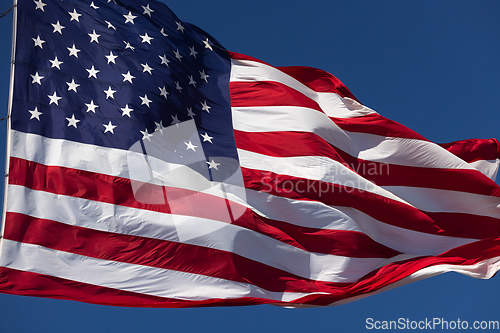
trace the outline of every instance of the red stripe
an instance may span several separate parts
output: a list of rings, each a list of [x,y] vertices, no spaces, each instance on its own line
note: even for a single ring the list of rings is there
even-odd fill
[[[293,66],[289,67],[278,67],[278,69],[294,78],[311,89],[317,92],[326,92],[335,93],[342,97],[348,97],[357,101],[357,99],[351,92],[338,78],[331,74],[322,70],[316,68],[301,66]]]
[[[238,148],[269,156],[283,157],[304,156],[324,156],[341,163],[365,178],[380,186],[399,186],[420,187],[458,191],[500,197],[500,187],[490,179],[479,171],[464,169],[442,169],[405,166],[369,161],[356,158],[333,146],[320,137],[312,133],[302,132],[269,132],[261,133],[245,132],[234,130],[235,137]]]
[[[431,168],[391,164],[364,160],[353,157],[337,148],[338,153],[352,169],[365,178],[380,186],[403,186],[447,190],[478,194],[488,196],[500,197],[500,187],[492,180],[478,170],[470,169],[453,169]]]
[[[27,187],[36,190],[82,198],[130,207],[167,213],[206,218],[234,224],[249,229],[310,252],[314,252],[359,258],[391,258],[399,253],[375,242],[365,235],[361,233],[350,231],[339,231],[300,227],[285,222],[275,221],[256,215],[251,210],[234,203],[230,203],[233,208],[239,207],[244,213],[238,219],[231,221],[227,212],[226,200],[203,193],[164,187],[168,199],[175,199],[174,204],[147,204],[136,201],[129,180],[121,178],[66,168],[47,166],[11,157],[11,173],[8,181],[13,184]],[[143,187],[148,190],[148,198],[163,198],[162,186],[149,185]]]
[[[382,136],[387,137],[394,137],[414,139],[428,141],[428,140],[416,132],[394,121],[388,119],[376,113],[350,118],[339,118],[331,117],[329,118],[342,129],[351,132],[357,132]]]
[[[257,62],[270,66],[269,64],[259,59],[246,55],[229,51],[228,51],[230,58],[236,60],[244,60]]]
[[[348,163],[344,158],[343,154],[339,153],[340,150],[336,148],[322,138],[315,134],[307,132],[247,132],[234,130],[234,134],[237,148],[269,156],[282,157],[309,156],[324,156],[341,163],[348,167]],[[353,157],[348,156],[350,160]]]
[[[257,231],[291,245],[311,252],[329,254],[354,258],[391,258],[401,253],[376,242],[366,235],[360,232],[343,230],[329,230],[297,226],[285,222],[268,219],[260,216],[256,216],[251,225],[244,222],[250,222],[250,219],[244,219],[239,225],[252,230]]]
[[[444,148],[467,162],[473,162],[479,160],[495,160],[500,157],[500,143],[495,139],[467,139],[469,140],[456,141],[451,143],[443,144],[439,144]]]
[[[429,188],[464,192],[490,196],[500,197],[500,188],[493,181],[483,174],[476,170],[462,169],[443,169],[425,168],[395,165],[390,165],[382,163],[359,160],[353,163],[353,167],[362,175],[380,186],[401,186]],[[373,172],[373,170],[387,170],[387,172]]]
[[[253,305],[270,303],[269,300],[257,298],[219,299],[214,299],[199,301],[195,300],[191,301],[186,300],[166,298],[125,291],[88,284],[41,274],[21,271],[4,267],[0,267],[0,292],[9,294],[41,297],[70,300],[96,304],[116,306],[162,308],[178,308],[208,306],[220,306]]]
[[[211,219],[228,223],[232,222],[228,215],[226,201],[221,198],[202,193],[179,188],[165,187],[139,182],[135,182],[128,179],[74,169],[55,166],[47,166],[17,158],[11,156],[10,163],[9,184],[20,185],[32,189],[81,198],[129,207],[172,214],[185,215]],[[132,188],[133,183],[141,189],[135,193]],[[167,202],[163,199],[167,197]]]
[[[307,97],[301,93],[279,82],[267,81],[257,81],[253,82],[230,82],[231,107],[248,107],[271,106],[297,106],[311,108],[322,112],[322,110],[318,104],[313,100]]]
[[[291,66],[289,67],[275,67],[279,70],[295,79],[316,92],[328,92],[335,93],[343,97],[348,97],[357,101],[356,97],[349,90],[340,80],[331,74],[322,70],[316,68],[301,66]],[[257,62],[273,67],[262,60],[238,53],[229,52],[230,57],[235,60],[244,60]]]
[[[438,235],[481,239],[500,235],[500,220],[489,217],[455,213],[426,213],[406,204],[371,193],[364,190],[337,184],[299,178],[286,175],[280,175],[272,172],[242,168],[245,183],[245,187],[260,191],[297,200],[310,200],[322,202],[328,205],[350,207],[358,210],[382,222],[406,229]],[[451,230],[445,228],[452,226]]]

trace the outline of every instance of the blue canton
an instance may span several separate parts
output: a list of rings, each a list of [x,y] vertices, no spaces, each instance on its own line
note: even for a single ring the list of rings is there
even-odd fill
[[[177,130],[171,150],[187,156],[191,152],[204,151],[204,162],[211,171],[220,170],[226,174],[234,172],[237,165],[237,154],[232,127],[229,92],[230,61],[226,50],[209,35],[196,27],[181,21],[163,4],[157,1],[107,0],[82,1],[78,0],[20,0],[19,5],[18,29],[16,43],[12,128],[18,131],[106,147],[128,150],[139,142],[143,150],[155,135],[161,135],[167,129],[191,121],[193,125],[179,128],[193,128],[196,134]],[[231,164],[225,172],[223,160]]]

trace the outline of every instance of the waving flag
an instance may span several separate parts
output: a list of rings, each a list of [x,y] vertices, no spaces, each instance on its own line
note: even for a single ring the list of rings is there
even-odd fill
[[[8,183],[0,255],[0,292],[126,306],[176,307],[223,305],[277,304],[287,306],[339,304],[442,272],[455,271],[479,278],[491,278],[500,267],[500,187],[494,182],[500,159],[500,144],[494,139],[475,139],[439,145],[363,106],[337,78],[321,70],[305,67],[276,68],[260,60],[225,50],[213,37],[196,27],[178,19],[164,4],[155,1],[115,0],[18,0],[15,29],[15,52],[11,98]]]

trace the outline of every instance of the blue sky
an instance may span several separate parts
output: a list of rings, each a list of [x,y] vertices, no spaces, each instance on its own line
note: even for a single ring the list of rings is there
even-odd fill
[[[302,1],[292,0],[264,0],[242,1],[216,0],[164,0],[180,19],[197,25],[212,35],[229,50],[259,58],[275,66],[301,65],[320,68],[333,74],[343,81],[360,101],[385,116],[410,127],[434,142],[447,142],[474,137],[483,138],[499,137],[500,73],[500,19],[500,2],[493,0],[455,1],[425,0],[416,1],[380,0],[347,1],[329,0]],[[202,332],[297,332],[306,331],[339,332],[365,332],[365,319],[385,320],[439,318],[446,320],[499,320],[500,278],[479,280],[453,273],[449,273],[398,288],[338,307],[307,309],[284,309],[272,306],[194,309],[142,309],[107,307],[74,302],[5,295],[0,294],[0,331],[5,332]],[[0,20],[0,119],[7,115],[12,13]],[[0,123],[0,165],[4,165],[6,120]],[[8,0],[0,3],[0,12],[9,9]]]

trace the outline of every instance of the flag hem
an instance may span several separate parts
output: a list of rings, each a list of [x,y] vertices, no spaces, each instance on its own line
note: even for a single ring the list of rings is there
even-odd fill
[[[431,265],[416,271],[404,278],[370,293],[363,294],[330,303],[328,306],[336,306],[345,304],[378,294],[396,288],[415,282],[443,274],[453,272],[480,279],[491,279],[500,269],[500,256],[488,258],[473,264],[464,266],[463,265],[445,264]],[[485,274],[473,273],[484,265],[489,266]],[[491,268],[492,265],[496,268]]]

